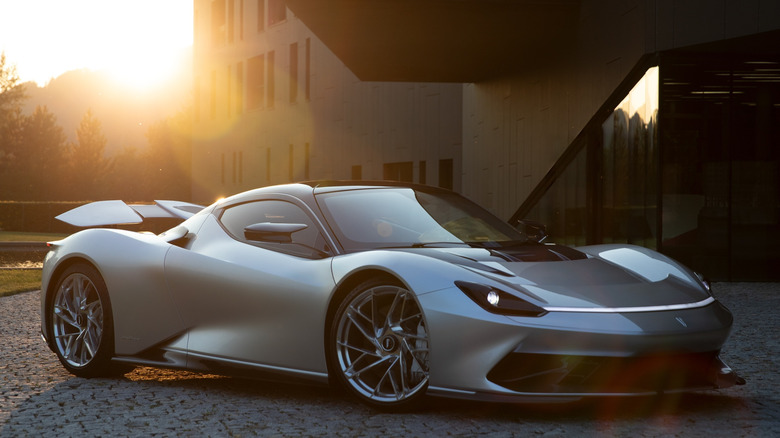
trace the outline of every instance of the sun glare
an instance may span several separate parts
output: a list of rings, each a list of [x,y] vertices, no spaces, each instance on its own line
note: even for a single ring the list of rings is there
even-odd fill
[[[189,72],[189,66],[186,60],[185,48],[192,45],[192,22],[191,1],[166,1],[147,2],[143,5],[132,1],[118,7],[115,2],[107,2],[106,9],[113,9],[113,14],[122,22],[136,23],[122,31],[123,37],[117,38],[113,44],[105,48],[105,70],[121,83],[138,91],[145,91],[162,86],[173,80],[180,80],[182,75]],[[107,11],[106,15],[111,15],[112,11]]]
[[[35,2],[10,2],[0,8],[0,40],[6,45],[0,48],[17,67],[22,81],[33,80],[43,87],[49,80],[70,70],[86,69],[109,72],[119,83],[138,91],[142,91],[161,86],[189,72],[188,54],[192,45],[193,0],[70,0],[66,2],[59,0],[40,0]]]
[[[174,80],[182,80],[182,76],[189,73],[184,51],[166,51],[140,50],[136,53],[125,52],[125,56],[114,59],[108,60],[104,69],[115,81],[136,91],[152,91],[157,88],[164,86]]]

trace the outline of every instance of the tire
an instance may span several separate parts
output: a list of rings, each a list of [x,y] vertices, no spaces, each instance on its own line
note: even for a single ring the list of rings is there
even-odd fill
[[[75,264],[66,269],[60,277],[48,307],[49,334],[51,333],[53,350],[64,367],[73,374],[80,377],[90,377],[113,376],[123,374],[132,369],[124,366],[112,366],[110,361],[113,354],[113,329],[111,308],[104,280],[93,266],[85,264]]]
[[[406,410],[416,405],[425,394],[429,378],[429,337],[425,318],[413,293],[402,287],[388,282],[369,281],[360,285],[350,292],[340,305],[332,322],[327,349],[331,373],[337,382],[364,403],[370,406],[384,410]]]

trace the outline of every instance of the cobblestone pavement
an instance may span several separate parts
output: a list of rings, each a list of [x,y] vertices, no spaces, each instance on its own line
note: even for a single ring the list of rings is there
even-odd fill
[[[399,414],[376,413],[345,396],[321,387],[261,382],[186,372],[140,368],[119,379],[80,379],[67,373],[39,337],[38,291],[0,298],[0,437],[31,436],[343,436],[469,436],[479,434],[491,436],[654,436],[759,437],[780,436],[780,403],[778,369],[780,365],[780,284],[734,284],[716,283],[715,294],[735,313],[735,327],[721,357],[748,380],[744,386],[677,397],[655,399],[603,401],[563,406],[504,405],[432,399],[422,412]]]

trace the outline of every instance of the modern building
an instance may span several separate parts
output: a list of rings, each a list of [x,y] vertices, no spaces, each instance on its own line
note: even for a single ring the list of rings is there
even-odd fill
[[[780,280],[780,67],[780,2],[769,0],[414,0],[196,0],[196,112],[202,138],[193,151],[194,197],[198,199],[253,186],[304,179],[335,178],[397,179],[453,187],[506,219],[533,219],[547,223],[552,239],[564,244],[631,243],[659,249],[715,280]]]
[[[453,83],[368,82],[358,79],[305,25],[286,8],[283,0],[195,0],[194,87],[195,139],[193,146],[193,199],[206,202],[247,189],[274,184],[313,179],[398,179],[438,185],[459,189],[461,138],[462,85]]]

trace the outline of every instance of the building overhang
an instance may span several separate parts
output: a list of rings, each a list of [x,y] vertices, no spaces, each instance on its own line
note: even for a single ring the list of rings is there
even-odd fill
[[[531,68],[534,64],[559,54],[573,35],[580,4],[578,0],[286,0],[288,7],[359,79],[366,81],[477,82]]]

